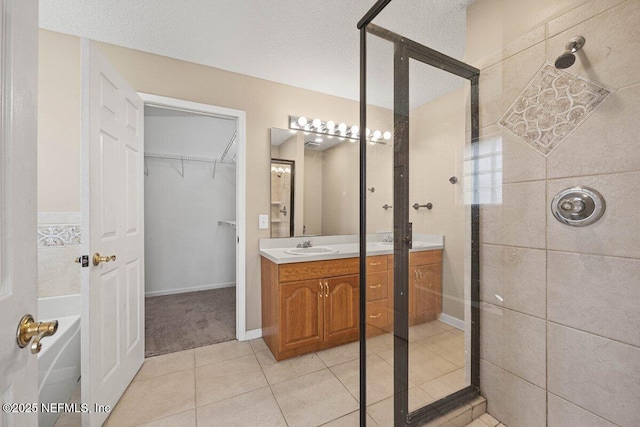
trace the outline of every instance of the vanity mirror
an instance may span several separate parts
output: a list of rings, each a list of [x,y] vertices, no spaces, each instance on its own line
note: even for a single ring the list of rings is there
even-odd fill
[[[358,209],[359,197],[358,189],[359,175],[358,171],[359,149],[357,141],[352,139],[326,136],[300,131],[271,128],[271,237],[314,236],[325,235],[358,234]]]

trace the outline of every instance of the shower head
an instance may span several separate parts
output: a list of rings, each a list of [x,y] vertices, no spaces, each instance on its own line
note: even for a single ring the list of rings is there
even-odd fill
[[[565,69],[573,65],[576,59],[575,52],[579,51],[585,44],[585,40],[583,36],[579,36],[571,39],[565,48],[565,52],[557,58],[554,65],[558,69]]]

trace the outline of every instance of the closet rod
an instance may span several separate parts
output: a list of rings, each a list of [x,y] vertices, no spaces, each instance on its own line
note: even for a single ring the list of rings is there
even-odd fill
[[[168,154],[152,153],[145,153],[144,156],[145,158],[149,158],[168,159],[186,161],[204,162],[211,163],[219,163],[232,164],[235,162],[220,160],[222,159],[216,159],[200,157],[195,156],[177,155]]]

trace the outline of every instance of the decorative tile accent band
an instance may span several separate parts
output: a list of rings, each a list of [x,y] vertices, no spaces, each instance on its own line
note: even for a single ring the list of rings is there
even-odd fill
[[[38,237],[38,247],[55,247],[80,245],[81,241],[81,228],[79,224],[53,224],[51,225],[38,225],[37,229]]]
[[[545,155],[549,154],[593,113],[601,106],[608,96],[616,91],[584,78],[556,68],[550,64],[545,64],[538,72],[508,109],[498,124],[513,133],[519,138]]]

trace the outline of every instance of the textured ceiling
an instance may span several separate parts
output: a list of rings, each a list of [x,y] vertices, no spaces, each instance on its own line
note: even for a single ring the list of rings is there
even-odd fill
[[[45,29],[92,38],[96,40],[175,58],[355,100],[359,98],[359,35],[355,24],[373,4],[375,0],[180,0],[40,0],[40,26]],[[466,7],[471,0],[394,0],[373,22],[461,60],[464,53]],[[392,50],[380,43],[370,43],[369,58],[369,102],[391,108],[392,66]],[[412,77],[412,106],[420,105],[459,86],[455,79],[441,77],[444,73],[430,74],[426,71]]]

